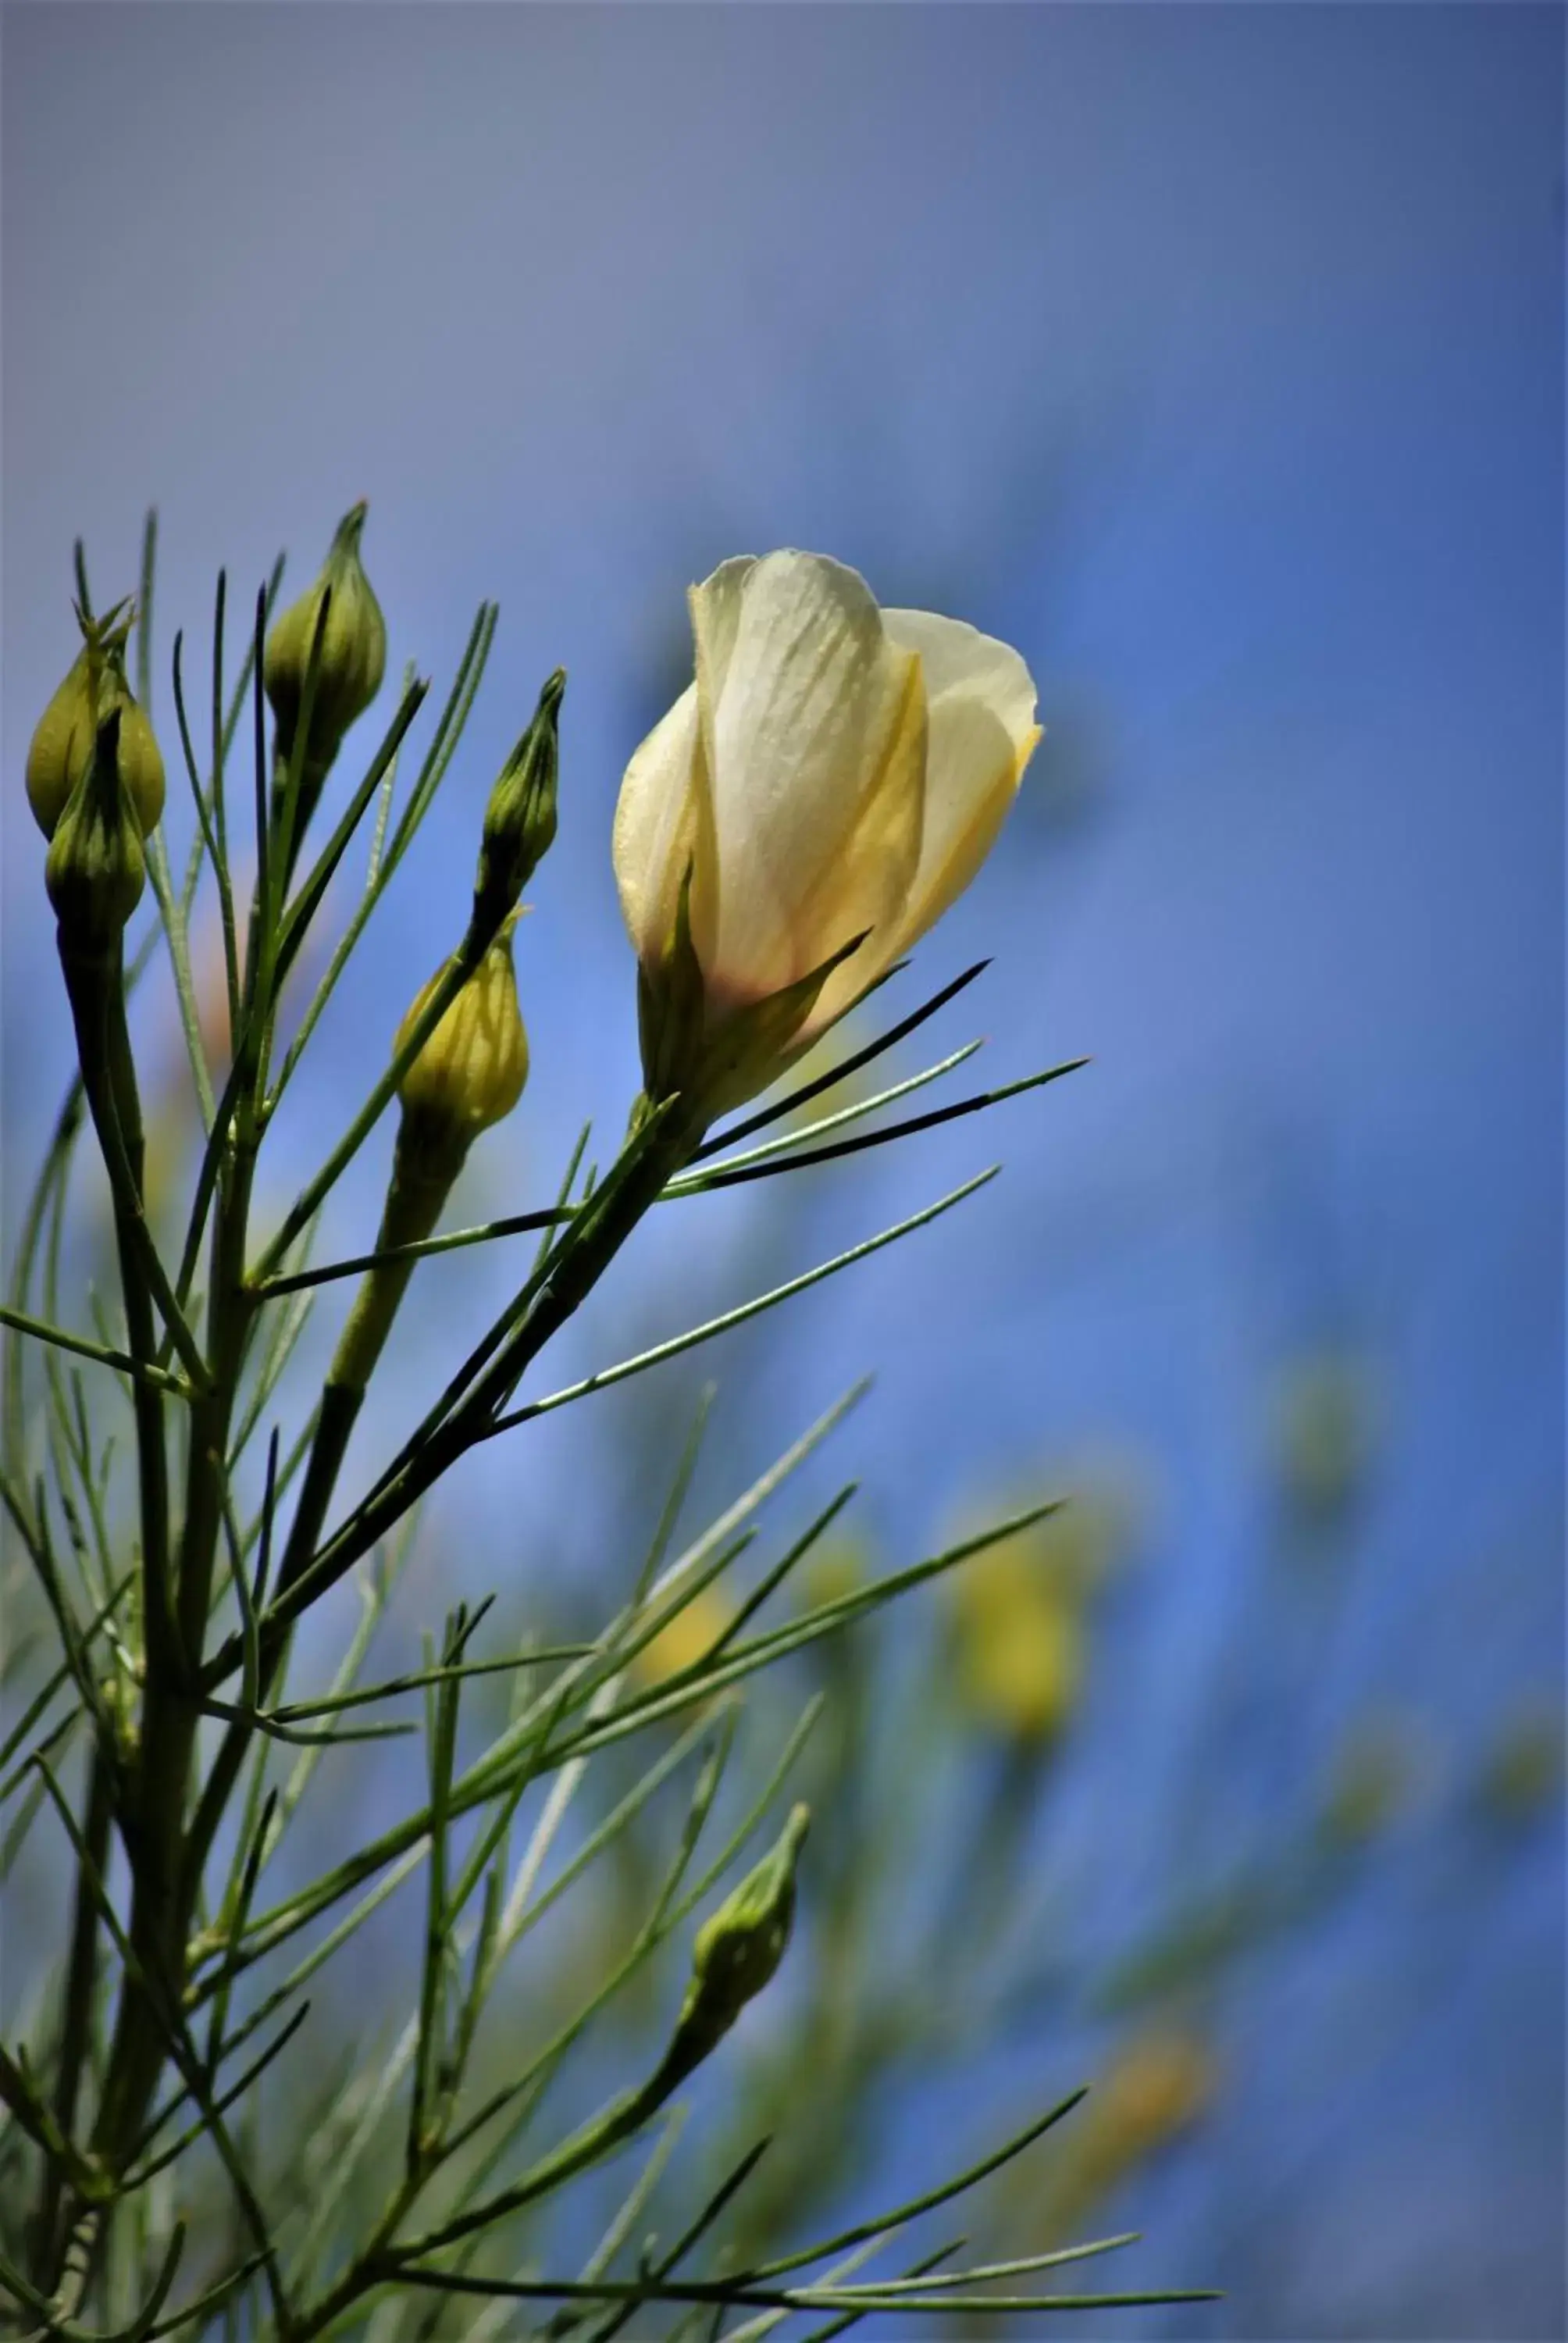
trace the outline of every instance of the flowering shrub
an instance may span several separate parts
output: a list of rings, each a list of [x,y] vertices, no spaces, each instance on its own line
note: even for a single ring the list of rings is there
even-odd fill
[[[231,686],[219,581],[207,745],[197,754],[176,639],[173,709],[196,828],[183,875],[165,842],[165,762],[152,726],[152,528],[137,598],[96,618],[78,551],[79,656],[40,723],[27,767],[78,1058],[24,1223],[9,1292],[3,1494],[50,1641],[0,1755],[0,1794],[15,1807],[5,1860],[42,1820],[68,1849],[74,1910],[53,1977],[0,2066],[0,2288],[20,2328],[58,2337],[327,2333],[470,2331],[475,2304],[555,2306],[546,2332],[611,2335],[640,2310],[734,2342],[791,2318],[825,2320],[1178,2298],[993,2291],[1104,2243],[975,2267],[923,2249],[901,2277],[860,2278],[862,2261],[1052,2126],[1067,2107],[917,2198],[785,2255],[725,2261],[725,2214],[759,2153],[753,2146],[665,2248],[623,2252],[673,2142],[672,2097],[775,1977],[812,1884],[803,1805],[726,1895],[719,1892],[783,1795],[818,1704],[787,1734],[759,1794],[725,1812],[737,1685],[1029,1528],[1040,1506],[882,1575],[831,1574],[769,1624],[764,1606],[819,1550],[844,1500],[803,1526],[743,1600],[730,1576],[763,1509],[845,1412],[838,1406],[706,1529],[677,1544],[689,1457],[611,1614],[581,1641],[498,1650],[479,1608],[456,1607],[417,1671],[362,1680],[403,1534],[421,1500],[477,1445],[705,1342],[955,1207],[990,1174],[740,1307],[556,1392],[518,1398],[525,1376],[659,1202],[884,1144],[1051,1080],[1065,1069],[845,1136],[956,1061],[802,1121],[802,1109],[919,1027],[967,977],[817,1075],[726,1124],[868,997],[970,880],[995,840],[1036,739],[1033,686],[1018,654],[951,620],[879,608],[852,571],[801,553],[728,563],[692,595],[696,680],[631,760],[615,827],[615,872],[638,960],[644,1087],[602,1172],[578,1142],[553,1202],[470,1229],[436,1232],[467,1151],[523,1096],[529,1059],[511,950],[520,898],[555,839],[563,677],[553,674],[488,799],[468,912],[449,958],[415,996],[365,1097],[274,1229],[256,1224],[257,1162],[321,1015],[433,808],[484,669],[497,614],[484,607],[411,783],[402,781],[429,687],[412,679],[334,820],[325,809],[348,740],[383,687],[387,628],[359,555],[365,508],[352,510],[307,595],[275,617],[276,573]],[[485,2015],[524,1937],[677,1779],[689,1803],[624,1954],[517,2066],[499,2070]],[[440,1362],[417,1425],[366,1485],[343,1490],[348,1442],[421,1259],[534,1232],[539,1250],[466,1359]],[[417,1871],[424,1897],[417,2000],[388,2056],[356,2047],[317,2125],[270,2156],[259,2144],[262,2089],[318,2064],[305,1988]],[[160,937],[171,968],[204,1133],[183,1237],[166,1252],[150,1212],[140,1085],[126,1008]],[[345,1744],[404,1733],[422,1699],[427,1778],[408,1812],[280,1890],[267,1877],[314,1779]],[[524,2137],[568,2052],[716,1895],[691,1944],[687,1994],[671,2025],[635,2050],[639,2077],[547,2147]],[[119,1304],[89,1332],[59,1299],[61,1232],[73,1162],[93,1149],[111,1201]],[[658,2122],[650,2157],[588,2263],[571,2277],[539,2263],[542,2208]],[[378,1229],[353,1259],[311,1261],[321,1205],[393,1104],[400,1119]],[[364,1614],[328,1695],[289,1694],[300,1623],[351,1577]],[[297,1019],[282,1001],[363,825],[371,841],[358,896]],[[215,1079],[188,938],[201,890],[218,906],[229,1059]],[[302,1400],[287,1370],[310,1295],[343,1279],[355,1289],[327,1374]],[[618,1805],[573,1846],[565,1818],[590,1765],[646,1752]],[[510,1682],[509,1710],[477,1751],[464,1731],[482,1679]],[[255,887],[238,885],[236,772],[247,769]],[[134,1434],[124,1475],[101,1417],[123,1401]],[[129,929],[149,889],[156,920],[127,954]]]

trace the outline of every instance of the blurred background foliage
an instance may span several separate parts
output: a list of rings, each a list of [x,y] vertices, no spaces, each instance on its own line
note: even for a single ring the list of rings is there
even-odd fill
[[[798,541],[854,561],[881,598],[965,615],[1019,643],[1049,728],[1001,852],[895,997],[899,1011],[983,952],[996,965],[930,1031],[947,1049],[986,1031],[988,1080],[1087,1049],[1096,1064],[990,1128],[957,1127],[873,1160],[709,1199],[697,1246],[676,1207],[568,1334],[563,1375],[654,1340],[1005,1157],[1005,1181],[953,1222],[708,1355],[531,1429],[475,1461],[422,1523],[384,1630],[388,1671],[457,1595],[500,1584],[498,1632],[569,1637],[601,1612],[645,1544],[707,1373],[719,1386],[692,1503],[720,1503],[864,1367],[879,1386],[823,1466],[860,1472],[842,1535],[813,1565],[813,1590],[1044,1493],[1071,1503],[1034,1530],[864,1632],[790,1662],[752,1695],[741,1734],[775,1746],[789,1703],[829,1694],[800,1782],[817,1819],[788,1963],[692,2095],[694,2141],[716,2177],[762,2128],[777,2133],[734,2211],[738,2252],[917,2186],[1080,2080],[1096,2088],[1079,2115],[999,2178],[974,2209],[976,2245],[1001,2251],[1104,2227],[1151,2232],[1160,2278],[1228,2290],[1208,2309],[1148,2311],[1097,2333],[1539,2338],[1563,2332],[1562,708],[1563,16],[1553,10],[11,9],[5,12],[5,1168],[7,1238],[67,1061],[21,763],[70,648],[68,542],[79,528],[103,594],[128,586],[144,502],[163,516],[162,624],[201,627],[213,566],[264,576],[280,542],[297,584],[348,496],[371,498],[366,561],[423,673],[449,659],[481,592],[503,603],[503,634],[438,835],[325,1025],[317,1082],[395,1023],[445,947],[493,769],[558,658],[568,669],[561,843],[518,943],[535,1071],[522,1114],[476,1154],[452,1222],[528,1208],[555,1179],[566,1133],[636,1087],[631,964],[614,913],[607,831],[628,750],[689,672],[681,588],[719,557]],[[624,1936],[670,1815],[657,1804],[566,1903],[496,2021],[541,2040]],[[356,2111],[335,2106],[334,2033],[363,2036],[407,1985],[414,1922],[396,1901],[314,2016],[319,2147],[303,2187]],[[465,1255],[417,1279],[374,1422],[356,1440],[361,1470],[404,1422],[429,1345],[456,1356],[483,1317],[487,1272]],[[148,986],[149,1131],[171,1198],[184,1191],[193,1132],[173,1003]],[[5,1884],[4,2016],[23,2005],[61,1924],[57,1884],[30,1843]],[[340,1751],[314,1794],[369,1826],[396,1760]],[[729,1624],[718,1596],[649,1648],[648,1673],[676,1670]],[[367,1242],[381,1162],[334,1201],[324,1246]],[[648,2013],[629,1998],[582,2090],[618,2080]],[[278,1199],[328,1092],[301,1082]],[[7,1664],[25,1673],[30,1624],[8,1581]],[[222,1061],[221,964],[211,937],[210,1051]],[[329,1289],[304,1338],[324,1360],[337,1322]],[[607,1805],[630,1779],[634,1747],[603,1762]]]

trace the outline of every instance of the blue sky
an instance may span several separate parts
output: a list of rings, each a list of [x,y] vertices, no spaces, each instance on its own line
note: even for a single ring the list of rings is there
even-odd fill
[[[1167,1664],[1143,1685],[1128,1764],[1151,1767],[1185,1728],[1181,1692],[1221,1643],[1260,1530],[1261,1393],[1282,1359],[1323,1340],[1367,1352],[1388,1394],[1390,1453],[1333,1705],[1399,1691],[1463,1742],[1523,1688],[1560,1685],[1562,1651],[1563,14],[1553,7],[197,7],[175,5],[8,9],[4,54],[4,757],[17,775],[34,719],[70,656],[69,542],[84,528],[103,592],[130,585],[145,505],[162,515],[161,619],[203,636],[214,568],[253,581],[285,543],[303,577],[353,497],[372,501],[365,551],[401,659],[447,674],[480,595],[499,598],[503,628],[441,831],[370,947],[360,1005],[323,1026],[319,1085],[278,1137],[296,1179],[366,1044],[455,938],[483,794],[548,667],[568,666],[562,835],[518,950],[535,1066],[525,1115],[474,1176],[475,1204],[536,1200],[584,1114],[613,1127],[636,1081],[632,984],[607,867],[609,817],[624,759],[678,677],[684,584],[729,552],[797,542],[857,563],[886,599],[949,608],[1020,644],[1038,676],[1047,739],[1004,847],[920,960],[930,985],[983,950],[997,963],[972,1001],[998,1077],[1084,1050],[1095,1065],[1070,1083],[814,1191],[785,1240],[790,1265],[896,1216],[1000,1151],[1008,1173],[978,1205],[806,1305],[790,1337],[743,1353],[757,1390],[731,1439],[739,1474],[759,1419],[792,1432],[867,1363],[881,1382],[851,1443],[879,1525],[911,1543],[985,1485],[1037,1475],[1101,1441],[1154,1458],[1165,1527],[1153,1616]],[[1441,2195],[1453,2258],[1522,2201],[1530,2243],[1509,2334],[1560,2302],[1551,2100],[1528,2040],[1561,2026],[1561,1868],[1550,1850],[1467,1946],[1483,1980],[1466,2071],[1483,2131],[1447,2179],[1405,2170],[1399,2207]],[[6,1131],[36,1129],[64,1042],[34,835],[13,788],[2,809]],[[734,1202],[694,1267],[673,1219],[637,1248],[628,1287],[660,1326],[738,1293],[751,1207]],[[524,1486],[498,1457],[472,1476],[472,1518],[526,1544],[615,1417],[552,1425]],[[1260,2318],[1349,2318],[1304,2265]],[[568,1341],[571,1365],[616,1342],[614,1306]],[[328,1240],[356,1238],[369,1187],[348,1192]],[[456,1314],[484,1306],[473,1275],[448,1287]]]

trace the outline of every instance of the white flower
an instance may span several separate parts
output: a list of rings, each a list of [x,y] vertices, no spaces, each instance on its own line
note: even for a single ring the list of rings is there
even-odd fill
[[[645,1071],[658,1060],[664,1087],[700,1086],[713,1112],[763,1087],[932,924],[972,880],[997,836],[1037,739],[1034,685],[1019,654],[963,623],[920,611],[882,610],[856,572],[818,555],[785,551],[728,561],[690,593],[696,679],[631,759],[618,803],[612,851],[622,908],[643,973]],[[680,900],[689,873],[689,941],[700,985],[678,975]]]

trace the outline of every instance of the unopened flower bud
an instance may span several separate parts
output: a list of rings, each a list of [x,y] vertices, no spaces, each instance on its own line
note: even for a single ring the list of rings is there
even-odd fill
[[[702,1926],[694,1943],[692,1976],[665,2063],[666,2072],[687,2073],[711,2052],[746,2006],[771,1981],[786,1949],[795,1912],[797,1861],[809,1825],[809,1809],[797,1803],[778,1842]]]
[[[349,727],[371,703],[382,683],[386,661],[386,628],[380,608],[361,565],[358,548],[367,508],[361,501],[340,521],[321,572],[310,588],[276,619],[266,642],[263,679],[276,721],[278,754],[285,759],[292,755],[323,601],[330,596],[321,642],[304,764],[317,774],[324,774]]]
[[[144,836],[159,822],[165,800],[165,774],[162,758],[148,717],[132,694],[125,668],[125,644],[134,619],[129,605],[122,603],[98,620],[77,612],[84,646],[37,724],[28,752],[25,777],[30,806],[45,838],[52,838],[72,794],[89,767],[98,724],[113,710],[119,712],[118,758],[120,777]]]
[[[482,931],[513,910],[533,872],[553,841],[556,833],[558,761],[558,710],[566,682],[565,671],[558,668],[545,683],[534,717],[509,756],[493,789],[486,812],[474,893],[474,916]]]
[[[447,1008],[398,1086],[404,1121],[398,1144],[401,1160],[451,1177],[475,1137],[511,1111],[523,1091],[528,1069],[528,1041],[518,1003],[512,954],[514,915],[507,919],[479,964]],[[393,1050],[399,1054],[445,970],[438,970],[415,999],[400,1026]]]
[[[116,941],[136,907],[145,886],[146,864],[140,827],[120,774],[118,747],[123,718],[116,708],[97,729],[92,757],[55,826],[45,864],[45,886],[59,924],[62,943],[80,957],[106,951]]]

